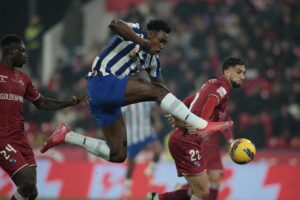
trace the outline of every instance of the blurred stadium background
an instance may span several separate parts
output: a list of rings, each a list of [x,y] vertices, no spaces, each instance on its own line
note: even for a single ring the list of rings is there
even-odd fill
[[[246,1],[224,0],[121,0],[58,0],[11,0],[1,1],[0,36],[10,33],[20,34],[26,42],[30,59],[28,65],[22,69],[29,74],[43,95],[60,99],[67,99],[74,95],[86,94],[86,83],[84,76],[88,71],[93,59],[110,38],[109,24],[112,19],[118,18],[143,24],[153,18],[163,18],[171,24],[173,31],[170,36],[169,43],[161,56],[164,77],[171,91],[181,99],[197,88],[208,79],[220,74],[221,61],[228,56],[242,56],[248,61],[248,72],[244,87],[233,93],[230,106],[231,116],[235,123],[234,132],[236,138],[244,137],[252,140],[258,150],[255,161],[245,166],[239,166],[230,161],[224,147],[224,164],[226,168],[219,200],[300,200],[300,33],[300,2],[296,0],[252,0]],[[118,165],[110,164],[88,154],[78,148],[67,146],[55,148],[44,156],[39,153],[38,148],[59,122],[65,122],[78,131],[94,137],[103,137],[94,120],[90,115],[87,107],[71,108],[55,112],[37,111],[31,104],[25,104],[26,133],[30,142],[36,149],[36,157],[38,161],[38,177],[39,199],[121,199],[126,163]],[[151,155],[146,151],[138,157],[138,165],[135,173],[131,199],[143,199],[147,191],[161,192],[171,190],[185,180],[177,178],[174,165],[165,147],[165,152],[156,172],[150,180],[142,173]],[[0,199],[6,199],[12,194],[14,187],[8,176],[0,169]],[[162,142],[166,143],[170,129],[161,112],[162,120],[165,125],[159,136]]]

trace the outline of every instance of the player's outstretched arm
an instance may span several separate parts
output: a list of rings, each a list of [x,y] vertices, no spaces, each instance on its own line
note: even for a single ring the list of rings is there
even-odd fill
[[[86,103],[87,101],[87,96],[73,96],[72,100],[68,101],[59,101],[41,96],[41,97],[36,100],[32,102],[35,106],[36,108],[44,110],[58,110],[67,107],[71,106],[75,106],[81,103],[81,102]]]
[[[110,23],[109,27],[112,31],[120,36],[125,40],[135,42],[133,43],[139,44],[142,48],[148,52],[149,52],[151,48],[151,42],[140,37],[136,34],[134,32],[124,21],[119,19],[115,19]]]

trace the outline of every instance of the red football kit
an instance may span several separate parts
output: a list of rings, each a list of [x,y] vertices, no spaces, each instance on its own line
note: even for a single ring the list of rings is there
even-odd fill
[[[169,141],[169,149],[172,156],[174,158],[177,170],[179,176],[188,175],[186,176],[197,175],[208,169],[208,170],[215,169],[223,169],[221,158],[219,140],[219,133],[214,133],[204,138],[200,135],[194,135],[185,133],[180,129],[176,129],[171,135]],[[222,121],[226,120],[227,112],[227,106],[230,94],[231,94],[231,86],[228,80],[223,75],[221,77],[207,81],[198,92],[193,94],[185,99],[184,102],[194,114],[209,121]],[[226,139],[234,138],[231,131],[227,131],[225,134]]]
[[[32,166],[36,166],[33,152],[30,146],[24,133],[24,127],[23,104],[24,99],[32,102],[40,97],[40,93],[38,91],[33,85],[31,81],[26,74],[17,70],[8,67],[0,64],[0,113],[1,111],[0,120],[0,166],[11,176],[12,176],[25,166],[28,165]]]

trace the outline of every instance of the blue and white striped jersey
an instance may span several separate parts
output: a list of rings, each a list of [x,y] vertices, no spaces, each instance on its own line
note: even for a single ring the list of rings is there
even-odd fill
[[[98,56],[95,59],[92,66],[92,71],[88,74],[91,75],[96,71],[100,72],[102,76],[112,74],[120,78],[123,78],[127,76],[130,76],[142,69],[150,69],[150,76],[155,77],[159,77],[161,72],[160,66],[160,62],[159,58],[157,54],[151,55],[144,51],[140,49],[140,45],[134,43],[130,41],[126,41],[120,36],[114,36],[108,46],[102,50]],[[146,33],[141,29],[139,23],[127,23],[138,36],[144,38],[146,37]],[[129,56],[133,54],[136,56]],[[138,52],[135,55],[134,52]]]
[[[123,107],[122,110],[125,122],[127,131],[127,144],[130,145],[135,144],[142,141],[147,137],[153,133],[151,119],[151,111],[154,107],[156,103],[154,102],[142,102],[140,103],[133,104]]]

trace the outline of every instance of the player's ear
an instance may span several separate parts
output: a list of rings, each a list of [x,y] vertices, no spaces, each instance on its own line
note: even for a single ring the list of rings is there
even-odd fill
[[[15,50],[14,49],[13,47],[9,47],[7,53],[8,51],[8,55],[13,55]]]
[[[148,31],[147,33],[147,37],[150,39],[152,39],[154,35],[154,32],[152,31]]]
[[[229,77],[230,73],[230,70],[229,71],[228,69],[224,70],[223,74],[224,72],[225,77]]]

